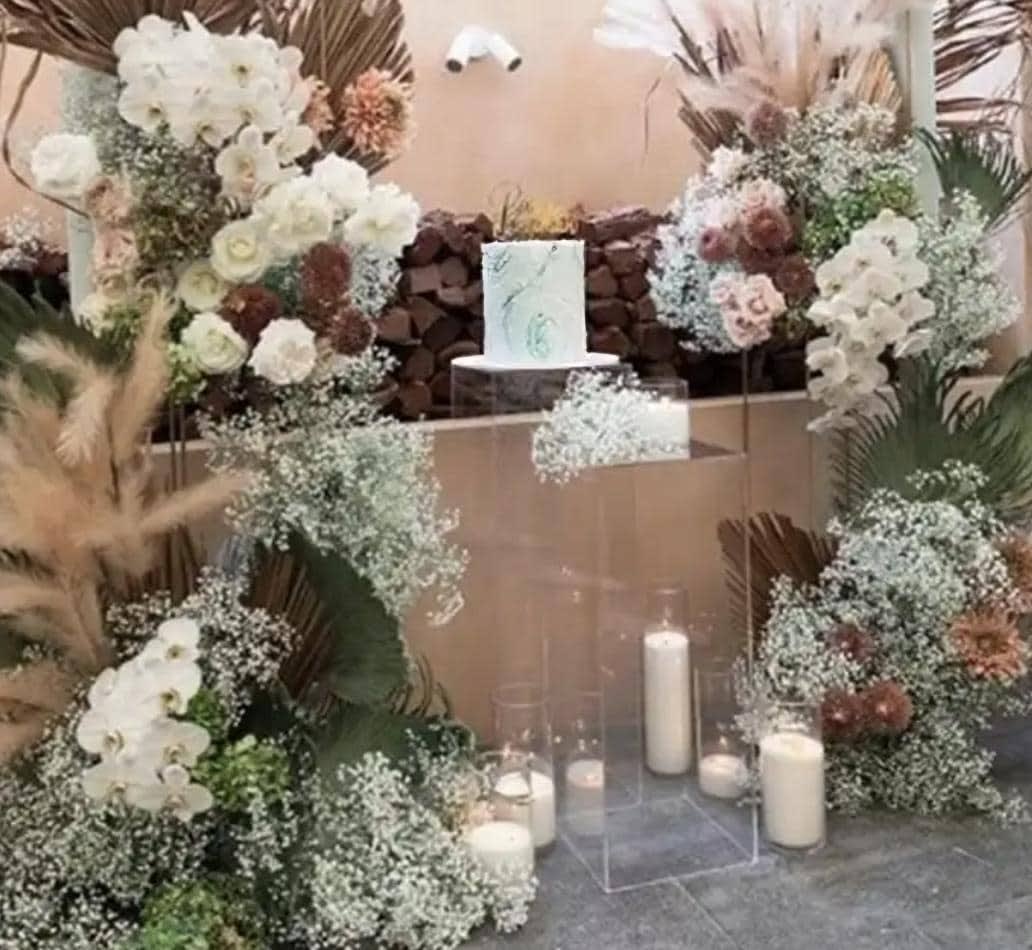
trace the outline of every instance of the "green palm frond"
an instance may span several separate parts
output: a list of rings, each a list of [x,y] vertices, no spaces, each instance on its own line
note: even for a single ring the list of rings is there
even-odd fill
[[[916,133],[932,155],[947,201],[954,195],[964,192],[970,193],[978,202],[985,216],[989,230],[998,228],[1006,222],[1029,192],[1032,171],[1025,169],[1015,152],[1010,137],[982,131],[953,129],[936,136],[923,129]]]
[[[962,379],[955,375],[943,377],[928,360],[917,360],[904,365],[892,396],[884,398],[884,411],[858,421],[854,428],[838,436],[833,459],[834,486],[841,510],[847,513],[877,489],[889,489],[911,499],[919,495],[911,480],[915,472],[940,470],[945,463],[954,461],[978,467],[987,479],[980,498],[1008,521],[1025,521],[1032,515],[1032,440],[1024,424],[1032,394],[1032,369],[1026,359],[1014,368],[995,395],[988,401],[958,390]]]

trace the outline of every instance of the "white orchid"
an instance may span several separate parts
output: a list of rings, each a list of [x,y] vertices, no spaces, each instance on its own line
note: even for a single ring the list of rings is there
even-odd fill
[[[155,639],[165,649],[165,659],[171,661],[197,662],[199,656],[199,647],[201,632],[199,625],[194,621],[188,618],[176,618],[163,622],[158,628]]]
[[[314,148],[317,143],[315,132],[307,125],[300,124],[283,128],[275,135],[269,144],[274,151],[281,166],[290,166]]]
[[[76,730],[76,740],[84,750],[107,759],[123,756],[131,756],[137,749],[140,741],[151,726],[149,717],[139,715],[135,709],[125,707],[113,696],[106,701],[86,711],[81,718]]]
[[[184,822],[188,822],[196,815],[210,809],[215,802],[208,788],[192,782],[188,769],[178,765],[170,765],[161,772],[161,781],[131,786],[126,790],[126,799],[131,805],[153,813],[168,811]]]
[[[148,663],[141,677],[140,684],[150,702],[157,702],[161,711],[167,715],[182,715],[186,713],[191,699],[196,695],[200,688],[202,680],[201,670],[196,664],[179,662],[163,662],[161,663]]]
[[[248,207],[255,198],[280,181],[283,175],[277,150],[266,143],[263,131],[255,125],[248,125],[238,135],[235,141],[225,147],[216,158],[215,169],[222,182],[224,194]]]
[[[168,103],[160,87],[145,81],[133,81],[126,85],[119,98],[118,109],[120,116],[129,124],[153,134],[169,121]]]
[[[103,761],[85,770],[82,777],[83,790],[90,799],[101,802],[112,802],[124,800],[130,787],[147,782],[152,774],[130,759],[124,758]]]
[[[170,719],[158,724],[145,740],[155,758],[164,765],[176,764],[186,767],[193,767],[210,746],[211,738],[207,730],[193,723],[176,721]]]

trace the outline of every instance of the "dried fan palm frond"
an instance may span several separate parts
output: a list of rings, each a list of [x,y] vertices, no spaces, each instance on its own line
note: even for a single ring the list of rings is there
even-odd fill
[[[1032,0],[952,0],[947,4],[937,6],[934,23],[937,89],[943,92],[987,66],[1005,50],[1016,44],[1026,49],[1032,39]]]
[[[6,553],[0,559],[0,613],[10,630],[44,644],[61,662],[68,676],[93,676],[111,662],[113,654],[102,619],[107,602],[130,592],[151,571],[162,543],[173,530],[223,508],[239,488],[239,479],[220,477],[168,495],[158,490],[147,450],[148,426],[164,395],[164,334],[173,306],[159,297],[147,315],[133,354],[125,366],[117,368],[94,359],[58,324],[10,341],[5,374],[0,384],[0,532]],[[39,712],[0,721],[0,762],[39,734]],[[0,289],[0,324],[28,326],[23,303],[13,292]],[[37,664],[18,675],[42,677],[46,669]],[[0,681],[0,704],[6,698]]]
[[[328,86],[330,102],[336,110],[342,105],[345,91],[360,75],[374,68],[390,74],[392,79],[411,84],[414,79],[411,54],[402,37],[404,14],[400,0],[384,0],[373,6],[366,0],[309,0],[305,3],[282,1],[278,6],[264,5],[262,15],[262,31],[282,44],[298,47],[304,55],[302,73],[307,76],[316,76]],[[388,157],[364,152],[339,128],[322,144],[325,152],[334,152],[363,164],[371,173],[388,165]]]
[[[103,72],[114,73],[117,63],[112,47],[119,33],[125,28],[134,26],[146,15],[153,14],[174,20],[180,20],[184,11],[190,11],[213,32],[229,33],[247,26],[255,18],[255,0],[0,0],[0,9],[8,18],[8,40],[15,44]]]
[[[829,538],[800,528],[788,517],[774,513],[760,513],[749,520],[749,565],[746,561],[746,525],[739,521],[725,521],[720,524],[718,534],[725,560],[734,620],[744,629],[748,618],[746,613],[747,593],[751,588],[751,618],[755,637],[760,637],[770,617],[772,592],[775,581],[784,575],[799,584],[814,584],[835,555],[835,543]]]

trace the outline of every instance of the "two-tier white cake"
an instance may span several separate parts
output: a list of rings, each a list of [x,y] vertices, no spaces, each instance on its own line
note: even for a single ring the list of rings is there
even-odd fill
[[[484,361],[493,366],[517,368],[545,368],[577,365],[587,362],[584,244],[578,240],[493,242],[483,247],[483,272],[485,318]]]

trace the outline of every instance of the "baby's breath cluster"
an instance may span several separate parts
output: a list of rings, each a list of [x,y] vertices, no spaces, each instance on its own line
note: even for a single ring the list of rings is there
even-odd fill
[[[540,480],[565,484],[590,468],[623,464],[660,457],[684,450],[684,446],[674,446],[647,426],[649,408],[658,402],[658,394],[640,387],[635,379],[599,373],[580,373],[571,378],[565,393],[533,435],[532,458]]]
[[[889,491],[876,492],[850,523],[834,522],[831,529],[839,543],[837,554],[814,588],[799,588],[784,580],[778,586],[758,662],[753,705],[774,699],[810,701],[821,705],[829,747],[829,803],[850,813],[873,806],[932,814],[973,808],[1009,820],[1024,812],[1019,799],[1006,797],[991,781],[992,754],[980,746],[978,739],[995,714],[1021,712],[1028,704],[1018,688],[1025,680],[1027,650],[1014,625],[1017,596],[998,544],[1005,528],[975,496],[984,479],[978,471],[954,462],[939,473],[918,475],[911,487],[925,500],[909,500]],[[967,629],[977,630],[970,655],[962,650]]]

